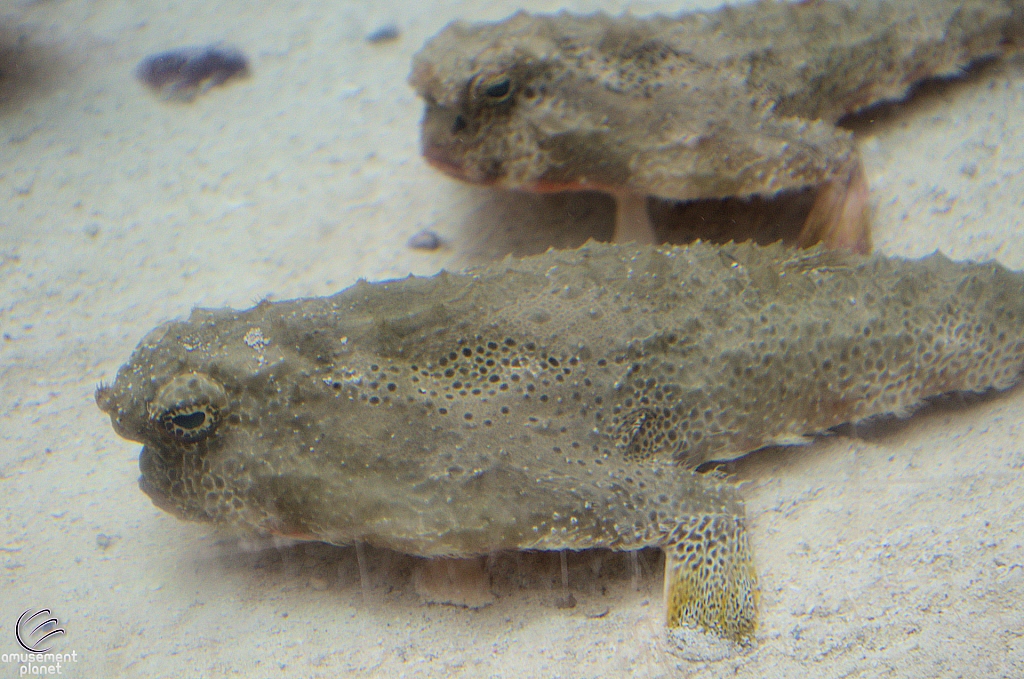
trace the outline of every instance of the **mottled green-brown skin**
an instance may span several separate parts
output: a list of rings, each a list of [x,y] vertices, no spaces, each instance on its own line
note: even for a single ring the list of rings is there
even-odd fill
[[[498,23],[452,23],[416,53],[410,82],[426,102],[422,136],[423,152],[434,165],[466,181],[537,190],[596,189],[682,200],[752,195],[821,184],[856,164],[851,134],[834,126],[840,117],[880,101],[901,98],[923,78],[956,75],[971,61],[1019,48],[1024,38],[1023,0],[863,0],[740,3],[709,12],[642,18],[598,14],[514,15]]]
[[[906,414],[927,397],[948,392],[1007,388],[1017,380],[1024,357],[1024,276],[992,263],[962,265],[936,255],[917,261],[745,245],[650,248],[591,244],[577,251],[556,252],[452,274],[354,286],[330,297],[261,304],[247,311],[196,309],[188,321],[166,323],[146,336],[111,386],[98,389],[97,400],[121,436],[143,443],[140,486],[161,507],[181,517],[343,544],[362,541],[422,556],[469,556],[501,549],[665,548],[669,627],[695,626],[738,641],[752,635],[756,610],[756,580],[745,535],[742,504],[727,479],[690,471],[704,461],[734,458],[768,444],[800,442],[802,436],[883,413]]]

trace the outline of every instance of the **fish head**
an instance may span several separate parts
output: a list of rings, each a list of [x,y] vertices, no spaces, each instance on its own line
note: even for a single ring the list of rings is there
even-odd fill
[[[531,16],[521,12],[499,23],[451,23],[415,54],[410,82],[426,103],[421,130],[421,151],[430,165],[451,176],[470,183],[539,192],[574,190],[613,190],[627,181],[629,156],[620,152],[616,131],[632,112],[623,108],[621,98],[573,66],[565,56],[564,15]]]
[[[182,519],[231,525],[289,537],[319,537],[328,532],[320,523],[323,519],[343,528],[364,522],[382,503],[380,486],[347,472],[350,468],[367,474],[380,472],[369,463],[380,454],[373,442],[387,437],[380,420],[366,417],[368,397],[361,400],[360,377],[346,367],[344,355],[333,355],[328,369],[325,343],[318,343],[319,330],[311,330],[302,336],[290,336],[286,324],[261,316],[261,306],[247,312],[197,309],[189,320],[169,322],[149,333],[118,373],[113,384],[98,387],[95,399],[121,437],[144,444],[139,457],[140,487],[157,506]]]
[[[122,437],[143,444],[139,462],[142,475],[138,483],[157,506],[183,519],[209,521],[231,509],[239,510],[243,501],[234,494],[239,478],[230,478],[212,462],[221,450],[232,445],[233,431],[241,421],[238,411],[239,386],[229,378],[223,362],[213,359],[212,345],[197,336],[196,329],[183,322],[174,321],[162,325],[148,334],[138,346],[129,362],[120,369],[113,384],[99,386],[95,394],[97,406],[110,417],[113,430]]]

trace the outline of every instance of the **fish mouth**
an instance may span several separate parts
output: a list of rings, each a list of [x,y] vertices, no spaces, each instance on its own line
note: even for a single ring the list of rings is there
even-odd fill
[[[422,154],[429,165],[451,177],[464,182],[476,185],[493,187],[503,185],[503,176],[496,163],[494,171],[488,171],[466,163],[463,152],[464,148],[462,141],[456,138],[448,142],[439,142],[425,138],[422,145]],[[528,188],[516,186],[507,188]]]
[[[172,496],[168,484],[170,480],[162,457],[148,445],[142,447],[139,457],[139,468],[142,473],[138,480],[139,489],[151,499],[154,506],[180,519],[194,518],[188,516],[180,500]],[[197,516],[194,520],[200,520]]]
[[[425,108],[421,128],[421,153],[431,166],[456,179],[472,184],[491,185],[497,183],[499,178],[496,173],[474,167],[465,160],[470,150],[465,137],[466,119],[456,108],[428,104]]]
[[[470,176],[463,165],[458,162],[457,157],[447,145],[436,144],[425,141],[422,148],[422,154],[429,165],[449,176],[468,183],[483,184],[493,184],[496,180],[482,181]]]
[[[167,494],[155,486],[147,479],[145,475],[141,475],[138,481],[139,487],[151,500],[156,507],[173,515],[177,516],[181,515],[180,509],[175,505]]]

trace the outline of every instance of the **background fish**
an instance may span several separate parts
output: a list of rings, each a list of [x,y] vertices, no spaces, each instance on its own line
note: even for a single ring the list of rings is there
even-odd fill
[[[421,133],[423,154],[433,166],[463,181],[529,191],[600,190],[615,196],[617,207],[616,241],[654,242],[647,212],[647,196],[684,200],[761,196],[813,186],[818,193],[796,241],[867,252],[871,244],[866,180],[851,132],[835,125],[844,116],[886,100],[900,99],[922,79],[958,75],[970,63],[1018,49],[1024,41],[1024,4],[1019,0],[941,0],[780,2],[772,0],[729,5],[713,11],[646,17],[571,14],[533,15],[522,12],[495,23],[452,22],[415,55],[410,82],[426,103]]]

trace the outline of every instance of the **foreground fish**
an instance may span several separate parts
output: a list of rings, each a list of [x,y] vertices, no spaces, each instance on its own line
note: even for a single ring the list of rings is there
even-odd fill
[[[500,22],[448,25],[415,55],[410,82],[426,103],[422,129],[423,154],[432,165],[453,176],[469,182],[533,191],[600,190],[617,197],[616,241],[653,241],[646,209],[647,196],[684,200],[770,195],[784,190],[817,187],[816,199],[798,240],[803,245],[815,243],[865,252],[870,248],[867,185],[851,133],[835,126],[841,117],[881,101],[902,98],[914,83],[926,78],[956,75],[970,62],[1020,48],[1024,40],[1024,0],[839,0],[804,2],[764,0],[676,16],[532,15],[520,12]]]
[[[189,320],[164,324],[145,337],[112,386],[100,387],[95,398],[121,436],[143,443],[140,485],[158,506],[180,517],[341,544],[360,541],[420,556],[472,556],[505,549],[664,548],[666,619],[670,630],[700,630],[738,643],[751,639],[756,625],[757,589],[741,501],[726,478],[691,471],[705,461],[735,458],[765,445],[801,442],[805,435],[884,413],[907,414],[926,397],[949,392],[1008,388],[1017,380],[1024,357],[1024,276],[994,263],[954,263],[938,254],[918,261],[748,245],[667,247],[590,245],[581,249],[498,263],[469,272],[354,286],[330,297],[261,304],[247,311],[196,309]]]

